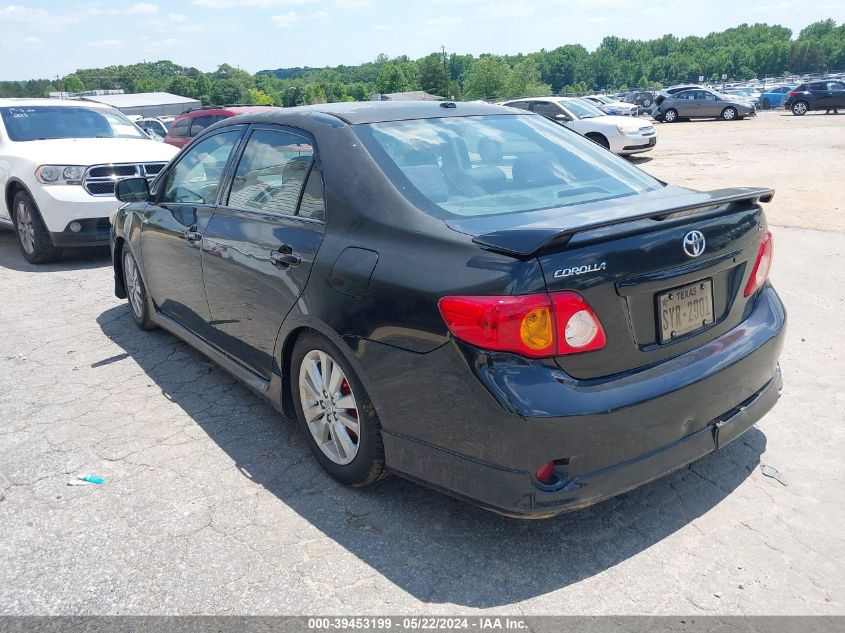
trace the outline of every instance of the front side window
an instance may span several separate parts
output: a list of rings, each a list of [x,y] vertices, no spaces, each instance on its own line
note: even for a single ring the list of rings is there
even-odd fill
[[[184,154],[174,168],[167,174],[160,203],[203,204],[215,204],[220,181],[233,149],[241,135],[241,130],[231,130],[208,137],[202,140]]]
[[[590,141],[542,117],[516,113],[512,115],[494,115],[429,119],[357,125],[356,132],[389,179],[418,208],[439,218],[473,217],[524,212],[627,196],[661,188],[661,183],[625,161],[606,152]]]
[[[228,206],[245,209],[253,209],[264,212],[285,215],[295,215],[301,192],[311,167],[313,156],[313,148],[309,140],[302,136],[285,131],[260,129],[253,132],[248,140],[233,180],[228,200]]]
[[[594,105],[582,99],[572,99],[564,102],[563,106],[578,119],[584,119],[605,116],[605,113],[600,110]]]
[[[0,108],[0,113],[10,139],[14,141],[25,141],[74,138],[118,138],[147,139],[121,112],[98,108],[91,108],[72,106],[21,106]]]

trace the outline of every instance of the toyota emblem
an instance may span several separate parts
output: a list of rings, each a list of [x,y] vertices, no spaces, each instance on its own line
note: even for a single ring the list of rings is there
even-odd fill
[[[683,239],[683,248],[685,252],[689,257],[696,258],[704,253],[706,246],[706,241],[704,236],[699,230],[693,230],[686,234]]]

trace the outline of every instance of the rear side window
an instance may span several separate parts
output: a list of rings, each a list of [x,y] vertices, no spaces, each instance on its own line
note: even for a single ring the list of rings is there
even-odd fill
[[[191,118],[186,118],[174,122],[169,132],[171,137],[178,138],[185,138],[190,136],[190,132]]]
[[[298,213],[299,216],[321,221],[325,221],[325,207],[323,185],[322,180],[316,162],[312,162],[311,168],[302,196]]]
[[[548,117],[553,118],[557,115],[562,113],[560,107],[555,104],[547,102],[535,102],[533,109],[535,113]]]
[[[200,132],[213,123],[213,118],[210,114],[193,118],[190,130],[190,135],[192,138],[200,134]]]
[[[356,132],[387,176],[406,197],[422,210],[441,218],[508,214],[621,197],[658,189],[662,186],[657,180],[577,134],[542,117],[527,114],[480,116],[414,120],[355,126]]]
[[[307,138],[286,131],[266,130],[256,130],[250,136],[236,170],[228,200],[229,206],[283,215],[295,215],[304,184],[312,165],[313,147]]]
[[[526,110],[530,110],[530,102],[511,102],[506,104],[507,106],[521,109]]]

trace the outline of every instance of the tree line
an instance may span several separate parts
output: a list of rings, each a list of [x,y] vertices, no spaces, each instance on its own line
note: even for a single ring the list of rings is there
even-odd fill
[[[224,63],[210,73],[164,61],[79,70],[58,80],[0,81],[0,97],[41,97],[56,91],[80,92],[85,90],[121,89],[127,92],[164,91],[201,100],[205,104],[227,104],[242,103],[291,106],[303,104],[371,99],[374,94],[421,90],[452,99],[495,99],[530,95],[583,94],[597,90],[656,89],[675,83],[719,80],[724,73],[732,80],[845,70],[845,25],[828,18],[805,27],[794,40],[790,29],[778,25],[748,24],[707,35],[678,38],[669,34],[647,41],[607,36],[592,53],[580,45],[566,45],[550,50],[514,55],[432,53],[422,58],[378,56],[376,60],[358,65],[320,68],[282,68],[251,73]]]

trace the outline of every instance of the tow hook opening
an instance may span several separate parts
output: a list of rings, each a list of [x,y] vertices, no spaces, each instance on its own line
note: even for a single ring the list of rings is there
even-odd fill
[[[566,473],[560,468],[569,464],[569,458],[566,457],[548,461],[537,468],[534,474],[535,485],[544,490],[551,490],[559,488],[566,482]]]

